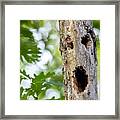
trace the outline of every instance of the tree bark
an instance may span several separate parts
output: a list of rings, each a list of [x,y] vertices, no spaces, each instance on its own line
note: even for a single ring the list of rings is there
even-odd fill
[[[96,37],[93,30],[92,25],[92,21],[88,20],[61,20],[59,21],[60,37],[60,49],[63,61],[63,65],[64,81],[64,87],[65,99],[68,100],[94,100],[98,99],[97,92],[97,67],[96,48]]]

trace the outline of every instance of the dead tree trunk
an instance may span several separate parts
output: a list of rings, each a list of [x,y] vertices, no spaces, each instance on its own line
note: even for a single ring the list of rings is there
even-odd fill
[[[98,99],[97,92],[97,70],[96,47],[96,38],[94,32],[92,28],[92,21],[86,20],[61,20],[59,21],[60,35],[60,49],[63,61],[64,82],[64,84],[65,100],[93,100]]]

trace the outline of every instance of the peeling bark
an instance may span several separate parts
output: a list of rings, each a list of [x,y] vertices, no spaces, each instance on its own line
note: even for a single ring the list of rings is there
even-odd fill
[[[59,21],[60,35],[60,49],[63,61],[64,82],[64,87],[65,99],[68,100],[93,100],[98,99],[97,92],[97,73],[96,75],[97,69],[96,49],[96,37],[92,28],[92,21],[86,20],[61,20]]]

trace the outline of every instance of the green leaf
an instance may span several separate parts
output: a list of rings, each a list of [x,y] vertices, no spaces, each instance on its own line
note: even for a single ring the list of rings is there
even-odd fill
[[[63,83],[64,76],[62,75],[56,75],[51,78],[58,81],[62,81]]]
[[[38,98],[39,100],[44,98],[45,96],[45,92],[47,91],[42,91],[38,96]]]
[[[44,80],[45,82],[45,78],[46,78],[44,74],[44,72],[41,72],[40,74],[33,76],[36,77],[32,80],[34,84],[35,83],[43,83]]]
[[[39,27],[39,21],[37,20],[22,20],[20,21],[21,27],[23,27],[29,29],[29,28],[38,29]]]
[[[43,20],[38,21],[39,23],[39,27],[43,27],[45,23],[45,21]]]
[[[22,80],[25,79],[33,79],[28,75],[27,75],[25,70],[20,70],[20,84]]]
[[[20,29],[20,33],[21,37],[27,37],[29,40],[34,41],[34,38],[31,31],[30,32],[28,28],[21,27]],[[30,38],[32,39],[29,39]]]
[[[38,48],[36,43],[31,41],[29,38],[21,37],[20,50],[21,60],[24,61],[23,58],[24,57],[27,62],[32,63],[38,61],[40,57],[40,52],[41,54],[40,50],[39,52],[40,48]]]
[[[41,49],[37,48],[37,44],[34,42],[29,41],[31,40],[24,42],[21,40],[21,44],[20,49],[21,60],[24,61],[23,56],[28,63],[32,63],[38,61],[40,57],[40,53],[42,52],[38,51]]]
[[[52,77],[56,74],[53,72],[48,72],[45,77],[47,78]]]
[[[20,20],[20,26],[26,28],[31,28],[32,26],[31,21],[29,20]]]
[[[93,27],[99,29],[100,31],[100,20],[93,20]]]
[[[34,90],[37,95],[39,95],[41,92],[43,87],[44,88],[45,86],[45,90],[51,87],[52,84],[46,81],[47,78],[52,78],[50,77],[54,76],[54,72],[51,73],[51,72],[46,73],[46,74],[43,72],[39,73],[38,75],[34,75],[35,79],[34,77],[32,80],[31,88]],[[44,83],[44,84],[43,85],[43,83]]]
[[[34,92],[31,88],[27,90],[27,96],[31,96],[30,95],[34,96]]]
[[[27,78],[31,79],[32,78],[28,75],[27,74],[25,70],[20,70],[21,76],[25,77],[23,78]]]
[[[25,94],[19,98],[22,100],[27,100],[27,95]]]
[[[31,89],[34,90],[34,94],[35,92],[38,96],[40,92],[41,92],[41,90],[42,86],[41,88],[42,84],[38,83],[31,83]]]
[[[58,87],[62,87],[63,86],[63,82],[61,82],[58,80],[51,80],[48,82],[47,83]]]
[[[20,95],[21,97],[24,90],[23,87],[21,87],[20,90]]]
[[[40,56],[41,52],[40,53],[40,48],[38,48],[36,41],[35,42],[32,32],[28,29],[30,29],[28,23],[29,25],[31,21],[21,21],[20,30],[20,58],[22,62],[24,62],[24,58],[28,63],[33,63],[39,61]]]

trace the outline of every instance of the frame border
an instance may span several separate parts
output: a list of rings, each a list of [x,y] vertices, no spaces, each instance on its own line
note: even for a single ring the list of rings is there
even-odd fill
[[[88,0],[90,1],[82,0],[73,1],[75,0],[58,1],[56,0],[50,1],[46,0],[44,1],[2,1],[1,4],[1,25],[1,39],[0,44],[1,48],[0,55],[1,60],[0,61],[0,87],[1,85],[0,94],[0,119],[119,119],[120,115],[119,106],[119,57],[120,59],[119,50],[120,52],[119,43],[119,38],[120,18],[120,2],[119,0],[115,0],[103,1],[104,0],[98,1],[94,1]],[[5,115],[5,5],[115,5],[115,115]]]

